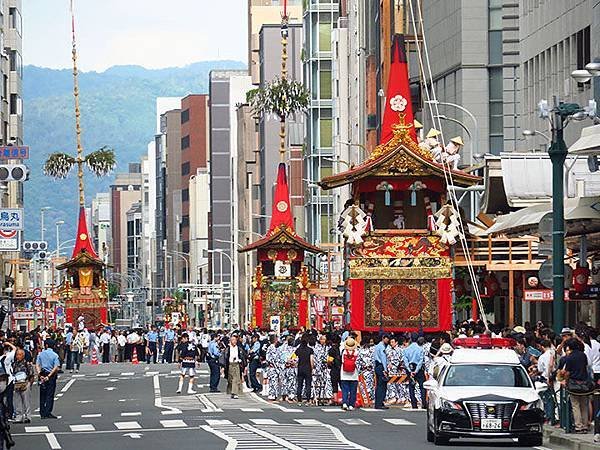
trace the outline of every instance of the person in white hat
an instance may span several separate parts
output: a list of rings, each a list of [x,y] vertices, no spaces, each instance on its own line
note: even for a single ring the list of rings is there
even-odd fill
[[[440,348],[438,352],[433,361],[433,363],[430,367],[430,374],[433,378],[437,379],[442,370],[448,365],[454,349],[449,343],[444,343]]]
[[[349,336],[344,343],[344,349],[341,354],[341,367],[340,382],[342,389],[342,409],[353,411],[356,402],[358,382],[359,373],[357,364],[358,352],[358,345],[355,339]]]
[[[447,164],[454,170],[458,170],[458,165],[460,161],[460,149],[465,145],[461,138],[462,137],[458,136],[451,139],[449,143],[446,145],[443,157]]]
[[[424,136],[423,124],[418,121],[415,118],[413,122],[416,133],[417,139],[417,143],[419,144],[424,141],[423,140]]]
[[[421,148],[431,153],[433,159],[438,162],[443,150],[439,142],[438,137],[442,133],[432,127],[428,132],[424,141],[419,144],[420,148]]]

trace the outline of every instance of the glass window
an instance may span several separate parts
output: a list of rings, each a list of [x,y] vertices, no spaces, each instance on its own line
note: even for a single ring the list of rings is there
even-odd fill
[[[332,99],[332,72],[329,70],[321,70],[319,74],[320,90],[320,99]]]
[[[319,121],[320,145],[320,147],[325,148],[330,148],[333,146],[332,131],[333,123],[331,118],[320,118]]]
[[[516,387],[520,388],[527,387],[531,387],[531,382],[529,377],[525,371],[521,366],[499,365],[489,365],[485,364],[477,365],[470,364],[466,365],[458,365],[450,366],[446,374],[443,385],[446,386],[487,386],[510,387]]]
[[[13,7],[9,9],[9,24],[10,28],[15,29],[19,35],[22,35],[22,21],[21,14],[18,9]]]
[[[320,220],[321,228],[321,243],[326,243],[330,242],[330,233],[329,233],[331,225],[331,221],[332,219],[329,214],[323,214],[322,212],[321,217],[321,222]]]
[[[190,136],[188,135],[181,138],[181,148],[182,150],[186,149],[190,147]]]
[[[182,202],[188,202],[189,200],[189,189],[187,188],[182,190]]]
[[[331,52],[332,48],[331,33],[331,22],[324,22],[320,21],[318,26],[319,30],[319,51],[324,52]]]
[[[181,122],[182,124],[188,122],[189,120],[190,114],[189,109],[187,109],[181,112]]]
[[[490,100],[494,100],[503,101],[503,79],[502,68],[489,68],[489,92]]]
[[[489,64],[502,64],[503,60],[502,37],[502,31],[489,31]]]
[[[190,163],[188,162],[186,162],[181,165],[181,175],[188,175],[190,172]]]

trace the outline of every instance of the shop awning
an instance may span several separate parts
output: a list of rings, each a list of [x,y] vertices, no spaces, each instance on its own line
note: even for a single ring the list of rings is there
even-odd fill
[[[499,234],[516,235],[528,234],[530,233],[537,234],[538,225],[543,216],[552,211],[552,204],[541,204],[539,205],[531,206],[509,214],[497,217],[495,223],[487,230],[487,234],[495,235]],[[571,199],[565,199],[565,219],[567,223],[567,235],[576,235],[584,233],[588,233],[600,229],[600,196]]]

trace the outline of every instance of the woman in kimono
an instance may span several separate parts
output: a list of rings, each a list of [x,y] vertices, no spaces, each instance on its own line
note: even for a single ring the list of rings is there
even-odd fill
[[[297,358],[295,354],[295,347],[294,342],[295,340],[293,336],[289,336],[286,343],[282,344],[282,361],[284,369],[283,371],[282,390],[282,396],[289,402],[294,402],[296,396],[297,376]]]
[[[366,404],[367,399],[364,394],[368,395],[369,402],[374,402],[375,386],[374,357],[373,359],[374,351],[374,343],[371,338],[368,342],[359,349],[357,360],[357,364],[359,372],[359,390]],[[364,380],[364,384],[362,384],[362,380]],[[366,393],[364,391],[366,385]]]
[[[312,383],[313,397],[317,405],[323,404],[330,399],[332,395],[331,380],[329,370],[327,363],[328,354],[330,346],[328,345],[326,335],[322,334],[319,338],[314,347],[314,363]]]
[[[283,368],[281,364],[282,357],[281,354],[281,348],[276,335],[271,335],[269,339],[270,344],[266,351],[265,361],[267,366],[268,392],[268,400],[278,400],[282,395]]]

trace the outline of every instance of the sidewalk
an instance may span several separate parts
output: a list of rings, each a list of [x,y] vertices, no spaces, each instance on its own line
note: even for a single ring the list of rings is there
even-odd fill
[[[563,429],[550,426],[545,426],[544,431],[544,435],[548,440],[549,443],[569,449],[574,450],[598,450],[600,447],[600,443],[595,443],[593,440],[594,434],[592,433],[583,434],[565,433]]]

